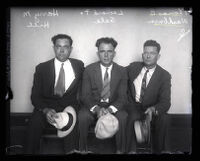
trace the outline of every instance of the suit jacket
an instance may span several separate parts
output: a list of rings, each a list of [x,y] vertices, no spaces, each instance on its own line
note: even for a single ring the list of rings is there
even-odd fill
[[[83,74],[82,91],[82,99],[81,99],[85,107],[89,108],[89,109],[100,102],[101,98],[101,93],[103,85],[102,78],[101,70],[100,66],[100,62],[96,62],[87,66]],[[126,89],[127,91],[127,76],[126,69],[123,67],[115,63],[113,63],[113,67],[111,73],[110,92],[111,92],[109,100],[109,104],[115,106],[118,110],[122,109],[125,104],[127,100]]]
[[[150,80],[145,92],[142,104],[143,107],[146,108],[154,105],[159,114],[161,114],[167,112],[171,105],[171,76],[168,72],[158,65],[157,66]],[[128,90],[129,88],[128,96],[129,100],[131,103],[135,103],[135,87],[133,83],[133,82],[137,77],[141,71],[144,66],[145,65],[141,62],[133,62],[127,67],[128,79]]]
[[[75,78],[70,86],[62,97],[59,97],[55,95],[54,94],[55,74],[54,59],[52,59],[46,62],[38,64],[36,67],[34,75],[34,78],[31,97],[32,103],[34,107],[40,110],[44,108],[52,108],[56,110],[57,112],[59,111],[63,111],[63,109],[67,106],[71,105],[72,106],[78,106],[77,93],[81,84],[82,74],[84,69],[84,65],[82,61],[69,58],[70,61],[75,74]]]

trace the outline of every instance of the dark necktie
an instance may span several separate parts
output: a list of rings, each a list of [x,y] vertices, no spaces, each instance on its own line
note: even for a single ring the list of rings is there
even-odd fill
[[[57,83],[54,90],[54,94],[59,96],[62,97],[65,92],[65,74],[63,66],[64,64],[63,62],[60,69],[59,76],[57,82]]]
[[[104,75],[103,88],[101,93],[101,97],[104,101],[110,97],[110,83],[108,75],[108,68],[106,68],[106,71]]]
[[[147,73],[150,71],[148,70],[147,69],[142,80],[141,90],[140,97],[140,102],[144,101],[143,100],[144,95],[146,88],[146,83]]]

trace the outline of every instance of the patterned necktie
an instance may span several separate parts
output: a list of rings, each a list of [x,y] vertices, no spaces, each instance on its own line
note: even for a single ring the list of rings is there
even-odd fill
[[[59,76],[57,82],[57,83],[54,90],[54,94],[59,96],[62,97],[65,92],[65,74],[63,66],[64,64],[63,62],[60,69]]]
[[[108,75],[108,68],[106,68],[106,71],[104,76],[103,87],[101,94],[101,97],[104,101],[110,97],[110,83]]]
[[[140,97],[140,102],[144,101],[143,100],[144,95],[146,88],[146,83],[147,73],[150,71],[148,70],[147,69],[142,80],[141,90]]]

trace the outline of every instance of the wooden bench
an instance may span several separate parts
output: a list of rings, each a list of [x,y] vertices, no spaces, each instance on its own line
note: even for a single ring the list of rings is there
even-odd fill
[[[40,153],[43,154],[62,154],[64,153],[63,148],[63,139],[58,137],[57,136],[56,131],[57,130],[50,125],[45,128],[44,133],[40,140]],[[115,153],[116,150],[115,145],[115,137],[109,138],[110,139],[101,140],[96,138],[94,132],[94,125],[90,127],[88,134],[88,149],[96,154],[111,154]]]

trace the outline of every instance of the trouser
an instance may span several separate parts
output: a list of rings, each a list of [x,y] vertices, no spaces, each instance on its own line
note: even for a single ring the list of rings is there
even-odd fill
[[[26,143],[25,148],[25,154],[39,154],[40,144],[40,139],[46,126],[49,124],[46,120],[46,116],[42,112],[37,110],[38,109],[34,109],[34,110],[31,117],[27,131]],[[77,122],[74,128],[70,134],[63,138],[63,144],[65,153],[75,149],[78,149],[78,145],[77,136],[78,136],[77,131]],[[56,128],[52,126],[53,125],[50,125],[54,128]]]
[[[78,116],[78,120],[79,138],[79,150],[82,151],[88,151],[87,142],[88,132],[90,125],[96,121],[97,121],[96,114],[95,116],[92,112],[85,108],[82,108],[79,112]],[[127,115],[126,111],[118,111],[114,114],[117,119],[118,119],[119,123],[119,129],[115,135],[116,142],[116,146],[117,150],[122,151],[120,152],[125,152],[126,142],[126,134],[125,136],[126,129],[126,125],[128,113]]]
[[[134,122],[137,120],[143,119],[145,114],[144,115],[145,109],[143,109],[141,105],[137,104],[129,104],[127,108],[128,116],[126,134],[127,138],[126,149],[127,152],[133,151],[136,152],[137,148],[137,143],[135,134],[134,129]],[[163,115],[153,115],[151,123],[152,133],[151,132],[152,140],[152,149],[153,153],[161,153],[162,150],[164,150],[164,144],[166,128],[166,114],[161,114]]]

